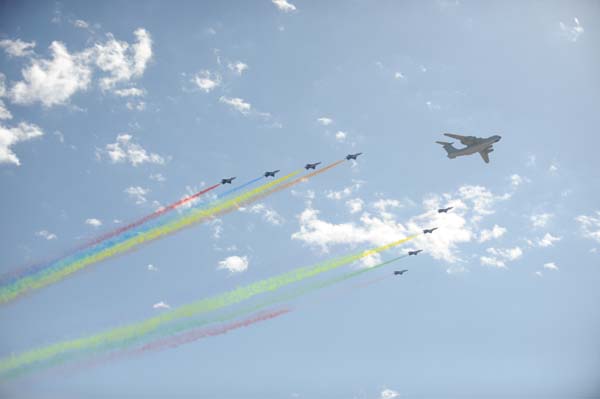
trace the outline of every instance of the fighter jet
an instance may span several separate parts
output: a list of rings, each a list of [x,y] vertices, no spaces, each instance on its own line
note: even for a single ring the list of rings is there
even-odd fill
[[[446,151],[448,158],[453,159],[460,156],[470,155],[475,153],[479,153],[485,162],[489,164],[489,153],[493,151],[493,144],[497,143],[502,137],[498,135],[491,136],[487,138],[480,138],[472,136],[465,136],[454,134],[444,133],[444,135],[458,140],[467,147],[459,149],[453,147],[452,143],[440,141],[436,141],[436,143],[441,144]]]
[[[406,269],[405,269],[398,271],[394,271],[394,275],[402,275],[409,270]]]
[[[358,156],[362,154],[363,153],[358,153],[354,154],[349,154],[346,156],[346,160],[356,160]]]
[[[225,178],[221,180],[221,184],[231,184],[234,179],[236,179],[236,177],[233,177],[229,178]]]
[[[317,168],[315,167],[320,164],[321,164],[321,162],[317,162],[317,163],[310,164],[310,163],[305,165],[305,168],[306,170],[313,169],[313,170]]]
[[[408,254],[410,256],[415,256],[419,254],[419,253],[423,251],[424,250],[416,250],[414,251],[409,251]]]
[[[434,231],[438,229],[437,227],[429,229],[424,229],[423,232],[425,234],[430,233],[430,234],[434,232]]]
[[[452,207],[446,207],[448,208],[444,208],[438,209],[438,213],[446,213],[450,210],[454,208]]]
[[[274,171],[266,171],[264,175],[264,177],[270,177],[268,176],[274,177],[276,176],[274,175],[280,171],[281,170],[276,170]]]

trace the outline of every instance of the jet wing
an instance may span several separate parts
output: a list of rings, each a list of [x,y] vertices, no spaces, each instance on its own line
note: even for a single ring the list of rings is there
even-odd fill
[[[447,136],[455,139],[458,140],[464,145],[468,146],[473,145],[478,143],[480,139],[476,137],[472,136],[465,136],[454,134],[449,133],[445,133],[443,134]]]
[[[487,147],[479,152],[481,156],[485,163],[489,163],[490,162],[489,157],[489,153],[493,151],[493,149],[491,145]]]

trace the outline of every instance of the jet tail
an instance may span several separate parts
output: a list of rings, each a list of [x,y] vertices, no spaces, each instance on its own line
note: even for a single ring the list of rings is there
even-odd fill
[[[457,151],[457,150],[454,146],[453,148],[453,143],[448,142],[436,141],[436,143],[441,144],[446,151],[447,151],[448,155],[452,153]]]

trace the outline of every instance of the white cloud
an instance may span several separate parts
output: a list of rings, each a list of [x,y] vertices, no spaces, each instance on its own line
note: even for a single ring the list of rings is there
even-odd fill
[[[281,11],[286,12],[292,12],[296,10],[296,6],[290,3],[286,0],[272,0],[273,4]]]
[[[541,247],[546,247],[553,246],[554,242],[558,242],[563,238],[553,236],[549,233],[546,233],[543,238],[542,238],[538,241],[538,245]]]
[[[228,105],[232,107],[236,110],[245,115],[249,114],[251,109],[251,105],[240,98],[230,98],[223,96],[219,99],[220,102]]]
[[[10,39],[0,40],[0,48],[3,48],[6,53],[11,57],[23,57],[28,56],[33,54],[33,50],[36,45],[35,41],[30,42],[26,42],[19,39],[13,40]]]
[[[395,72],[394,77],[396,79],[405,79],[405,76],[400,72]]]
[[[158,182],[162,182],[166,181],[166,179],[161,173],[157,173],[155,174],[151,174],[149,177],[150,179]]]
[[[53,240],[57,238],[56,234],[48,232],[47,230],[42,230],[35,233],[37,237],[38,236],[41,237],[47,240]]]
[[[522,256],[523,252],[520,247],[502,249],[490,248],[486,250],[491,256],[480,256],[480,263],[484,265],[488,265],[497,267],[502,268],[506,267],[506,263],[514,261],[518,259]]]
[[[333,123],[333,119],[326,117],[321,117],[317,119],[317,122],[322,125],[325,126],[331,125]]]
[[[129,88],[123,89],[118,89],[113,92],[118,96],[123,97],[139,97],[144,96],[145,92],[141,89],[133,87]]]
[[[193,81],[202,91],[208,93],[220,85],[222,80],[220,75],[207,70],[201,70],[194,76]]]
[[[497,196],[482,186],[462,186],[455,193],[430,196],[422,202],[426,212],[402,222],[397,221],[393,215],[384,210],[391,204],[399,206],[400,202],[381,203],[380,209],[385,209],[376,216],[364,211],[357,222],[333,223],[321,219],[319,213],[309,202],[306,209],[299,215],[299,231],[293,233],[292,238],[327,253],[331,246],[340,245],[354,246],[366,244],[374,246],[383,245],[420,232],[427,227],[440,227],[435,233],[427,236],[419,235],[413,243],[427,252],[433,257],[451,263],[462,261],[458,248],[460,244],[472,241],[478,234],[478,220],[493,213],[492,207],[498,201],[503,200],[507,196]],[[439,214],[437,210],[441,204],[455,207],[451,214]]]
[[[155,303],[153,306],[154,309],[170,309],[171,307],[170,305],[162,301],[161,302]]]
[[[354,181],[354,183],[350,186],[346,187],[339,191],[331,191],[331,190],[326,193],[326,197],[333,200],[340,200],[348,197],[354,192],[359,190],[362,185],[363,181]]]
[[[158,271],[158,268],[152,264],[148,264],[147,266],[147,270],[153,272]]]
[[[376,209],[379,213],[385,216],[391,215],[387,212],[389,208],[400,208],[404,207],[404,206],[401,201],[394,199],[385,199],[381,198],[383,199],[379,199],[372,204],[372,207]]]
[[[528,181],[528,179],[524,178],[521,176],[517,174],[514,174],[510,176],[511,185],[515,188],[519,187],[519,186]]]
[[[99,219],[93,218],[90,218],[86,219],[85,223],[96,228],[101,226],[103,223]]]
[[[228,63],[228,68],[234,72],[238,75],[242,75],[243,72],[248,69],[248,65],[240,61],[238,61],[234,63]]]
[[[426,105],[429,110],[439,110],[441,109],[440,105],[434,103],[430,101],[426,101]]]
[[[392,399],[397,397],[401,395],[398,392],[391,389],[384,389],[381,391],[380,398],[381,399]]]
[[[44,133],[37,125],[21,122],[15,127],[6,127],[0,123],[0,164],[5,163],[20,165],[20,160],[13,151],[11,147],[19,143],[33,139],[37,137],[41,137]]]
[[[573,26],[567,26],[564,22],[559,22],[559,26],[563,35],[569,40],[573,42],[576,42],[580,36],[584,33],[584,29],[581,25],[577,17],[573,18],[574,24]]]
[[[79,19],[73,21],[73,26],[83,29],[88,29],[90,25],[89,24],[89,23],[83,20]]]
[[[554,270],[555,271],[559,270],[558,266],[553,262],[548,262],[550,263],[546,263],[543,265],[544,269]]]
[[[559,165],[555,162],[551,163],[548,169],[548,170],[551,174],[555,174],[557,173],[559,169]]]
[[[149,190],[139,186],[132,186],[125,189],[124,192],[130,196],[131,198],[135,200],[135,203],[139,205],[147,202],[146,196],[149,192]]]
[[[530,218],[531,223],[534,228],[541,228],[546,226],[550,220],[554,215],[549,213],[542,213],[538,214],[533,214]]]
[[[219,262],[218,269],[226,269],[233,273],[238,273],[247,270],[249,262],[247,256],[230,256]]]
[[[541,277],[539,278],[543,277],[543,273],[541,271],[537,271],[534,273],[537,277]]]
[[[126,107],[130,110],[132,110],[143,111],[146,107],[146,103],[143,101],[136,102],[130,101],[126,103]]]
[[[359,198],[354,198],[356,199],[351,199],[345,202],[351,214],[357,213],[363,210],[364,202],[363,200]]]
[[[339,142],[344,142],[347,137],[347,133],[342,131],[337,131],[335,135],[336,140]]]
[[[250,213],[257,214],[261,214],[264,220],[273,225],[279,225],[283,224],[284,220],[282,216],[279,213],[263,204],[256,204],[249,208],[240,208],[240,211],[246,211]]]
[[[580,225],[584,237],[600,242],[600,211],[596,211],[594,215],[581,215],[575,218],[575,219]]]
[[[49,60],[43,59],[32,59],[30,65],[21,71],[23,79],[12,86],[10,96],[13,102],[20,104],[31,104],[38,101],[47,107],[59,104],[63,104],[76,92],[87,89],[90,83],[92,72],[87,63],[88,53],[70,54],[64,44],[55,41],[49,46],[53,57]]]
[[[149,153],[142,147],[138,144],[132,141],[132,136],[128,134],[122,134],[117,136],[115,143],[107,144],[105,150],[102,152],[106,153],[112,163],[128,162],[135,167],[144,163],[165,164],[165,159],[161,156],[154,153]]]
[[[137,41],[131,45],[124,41],[116,40],[112,34],[108,34],[108,40],[104,43],[97,43],[94,47],[95,64],[101,70],[108,73],[110,75],[100,79],[100,85],[102,89],[112,89],[117,83],[126,82],[134,78],[138,78],[142,76],[148,63],[152,57],[152,41],[149,33],[144,28],[139,28],[133,33],[136,37]]]
[[[485,229],[480,232],[479,237],[479,243],[488,241],[492,239],[496,239],[500,237],[506,233],[507,229],[503,227],[496,225],[494,225],[492,229]]]

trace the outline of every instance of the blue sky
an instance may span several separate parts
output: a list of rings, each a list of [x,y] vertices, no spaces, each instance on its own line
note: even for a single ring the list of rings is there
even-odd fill
[[[510,397],[600,395],[600,290],[600,163],[597,158],[600,92],[599,3],[591,1],[489,2],[452,1],[402,2],[265,0],[233,2],[5,2],[0,6],[0,247],[2,272],[53,256],[231,175],[240,184],[276,168],[288,173],[310,161],[334,162],[350,152],[364,152],[360,158],[238,212],[175,234],[103,263],[0,308],[0,356],[138,321],[164,311],[159,302],[174,307],[301,266],[394,241],[424,227],[438,225],[441,230],[353,267],[365,267],[418,247],[425,252],[374,274],[391,278],[337,297],[325,291],[299,301],[294,312],[254,326],[184,346],[71,374],[2,383],[0,391],[5,398],[167,397],[356,398],[499,396]],[[487,166],[477,155],[450,160],[436,143],[445,131],[478,136],[502,135]],[[390,276],[394,267],[410,269],[401,279]],[[456,208],[446,216],[434,210],[449,204]]]

